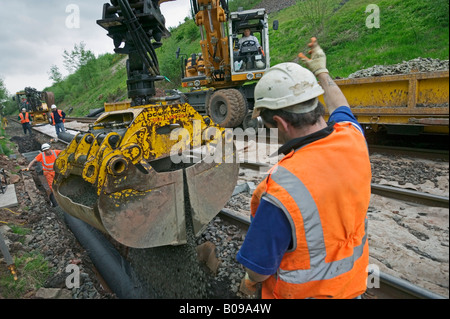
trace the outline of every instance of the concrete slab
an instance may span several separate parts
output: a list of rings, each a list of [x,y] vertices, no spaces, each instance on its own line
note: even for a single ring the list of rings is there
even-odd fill
[[[4,208],[13,207],[18,205],[18,202],[15,189],[15,185],[13,184],[11,185],[7,185],[6,189],[4,194],[0,192],[0,208]]]
[[[22,153],[22,157],[23,156],[28,160],[26,161],[30,162],[41,152],[39,151],[32,151],[34,152]]]
[[[36,130],[40,132],[48,135],[54,138],[56,138],[57,137],[55,129],[55,127],[51,125],[47,124],[42,126],[32,127]],[[75,135],[79,132],[71,129],[67,129],[66,127],[66,132],[71,134]]]

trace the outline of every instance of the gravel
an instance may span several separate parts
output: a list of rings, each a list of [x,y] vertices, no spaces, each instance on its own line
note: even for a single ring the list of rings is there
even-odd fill
[[[70,265],[75,265],[79,267],[80,275],[80,287],[70,289],[69,294],[73,299],[105,299],[115,298],[114,294],[103,287],[94,271],[94,267],[85,249],[79,244],[74,236],[67,228],[57,208],[52,208],[38,177],[36,171],[20,173],[20,168],[25,168],[28,163],[21,153],[39,150],[41,143],[50,141],[44,140],[36,134],[32,138],[22,135],[20,125],[10,121],[7,131],[8,136],[14,136],[10,139],[19,145],[10,157],[0,155],[0,167],[5,169],[9,183],[14,180],[14,185],[18,202],[18,206],[0,210],[0,220],[11,225],[18,225],[29,230],[27,235],[16,235],[11,228],[2,223],[0,225],[3,229],[11,255],[16,258],[28,253],[39,253],[46,259],[51,274],[43,284],[43,289],[52,288],[67,290],[66,279],[71,272],[66,272],[66,268]],[[24,292],[23,298],[36,298],[37,290]],[[0,271],[6,269],[5,264],[0,261]],[[4,297],[0,287],[0,299]]]
[[[297,1],[295,0],[280,0],[276,1],[272,0],[264,0],[259,4],[254,7],[255,8],[265,8],[269,14],[272,13],[277,12],[290,6],[295,5]]]
[[[361,70],[358,71],[349,75],[348,78],[359,78],[368,77],[389,75],[404,74],[408,74],[414,72],[429,72],[438,71],[449,70],[449,60],[443,60],[428,58],[420,58],[413,59],[409,61],[404,61],[400,63],[392,65],[376,65],[367,69]]]

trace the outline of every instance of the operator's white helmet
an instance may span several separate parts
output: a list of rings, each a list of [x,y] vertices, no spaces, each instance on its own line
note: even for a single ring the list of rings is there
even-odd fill
[[[46,143],[44,143],[43,145],[42,143],[41,150],[42,151],[43,151],[47,150],[51,148],[50,144]]]
[[[56,109],[57,108],[55,104],[54,103],[51,107],[51,109]]]
[[[255,102],[252,118],[259,116],[261,109],[265,108],[274,110],[279,109],[284,109],[287,111],[295,113],[307,113],[315,109],[318,104],[318,97],[325,92],[318,83],[316,78],[312,72],[296,63],[289,62],[276,65],[269,69],[263,76],[256,85],[254,94]],[[312,100],[312,103],[302,103]]]
[[[23,107],[21,111],[22,111],[22,112],[27,110],[24,108]]]

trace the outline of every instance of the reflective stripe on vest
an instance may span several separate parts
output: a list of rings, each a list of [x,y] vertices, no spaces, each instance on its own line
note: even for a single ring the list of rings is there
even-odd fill
[[[367,238],[367,218],[365,221],[365,234],[360,245],[354,248],[353,255],[346,258],[328,263],[325,262],[326,250],[322,225],[317,207],[310,193],[301,180],[284,167],[280,166],[269,177],[275,182],[287,191],[291,196],[300,210],[304,224],[305,235],[308,247],[314,247],[314,250],[309,250],[310,264],[310,269],[306,269],[287,271],[280,268],[278,272],[279,279],[287,283],[300,284],[312,281],[331,279],[352,270],[355,261],[362,256]],[[279,200],[269,194],[264,194],[263,197],[273,202],[284,211],[292,226],[294,224],[291,217]],[[293,229],[293,243],[296,244],[295,231]],[[295,250],[295,245],[292,250]]]
[[[43,154],[43,170],[49,171],[53,171],[54,162],[50,163],[47,163],[46,158],[46,156],[44,152]],[[55,151],[53,149],[51,152],[55,159],[56,159],[57,156]]]

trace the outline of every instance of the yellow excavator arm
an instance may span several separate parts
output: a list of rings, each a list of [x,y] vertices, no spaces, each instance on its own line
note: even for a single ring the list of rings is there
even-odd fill
[[[212,77],[219,76],[221,77],[230,76],[230,68],[229,45],[226,30],[227,15],[219,0],[198,0],[196,5],[197,11],[195,17],[195,21],[198,26],[200,26],[201,34],[201,39],[200,43],[205,69],[206,77]]]

